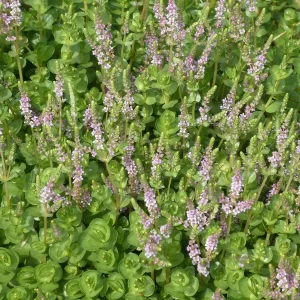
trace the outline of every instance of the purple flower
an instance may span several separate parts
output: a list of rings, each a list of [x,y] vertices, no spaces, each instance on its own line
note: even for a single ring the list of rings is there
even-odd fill
[[[202,205],[206,205],[207,204],[209,199],[208,198],[208,190],[206,187],[201,193],[200,198],[198,202],[199,207],[200,206]]]
[[[50,203],[57,203],[65,200],[64,197],[62,197],[54,191],[54,178],[51,178],[47,183],[42,189],[40,195],[40,202],[43,204],[50,205]]]
[[[265,65],[267,61],[266,59],[266,55],[271,43],[271,40],[269,39],[262,50],[260,52],[256,57],[254,60],[254,63],[252,63],[250,57],[247,57],[246,59],[249,66],[248,73],[254,80],[255,84],[257,85],[266,78],[265,75],[264,73],[263,75]]]
[[[300,154],[300,139],[299,141],[298,139],[296,148],[295,152],[298,154]]]
[[[162,37],[167,36],[174,42],[180,44],[184,39],[186,35],[186,32],[184,28],[184,25],[180,18],[177,7],[174,0],[169,0],[166,9],[166,14],[164,14],[163,8],[160,4],[159,0],[157,0],[154,5],[153,8],[155,18],[158,20],[159,24],[160,33]]]
[[[155,231],[157,230],[152,230],[149,235],[148,240],[145,246],[144,247],[145,255],[147,258],[156,257],[160,248],[160,244],[162,240],[162,237]]]
[[[232,212],[234,216],[235,216],[250,209],[251,209],[252,205],[253,207],[254,201],[252,200],[244,200],[246,201],[241,201],[236,203],[235,207]]]
[[[236,5],[230,15],[231,27],[229,32],[231,37],[233,38],[235,42],[237,42],[241,39],[245,38],[245,28],[243,16],[240,9],[239,5]]]
[[[52,127],[53,125],[53,117],[54,117],[52,112],[48,111],[46,111],[40,118],[41,123],[43,123],[45,125]]]
[[[127,91],[123,99],[123,101],[122,112],[126,120],[131,120],[135,118],[134,105],[134,100],[131,92],[128,88]]]
[[[123,165],[124,165],[129,177],[130,186],[131,190],[132,193],[137,194],[140,190],[140,184],[138,179],[137,176],[138,173],[137,168],[135,161],[131,157],[134,151],[133,141],[132,143],[130,140],[130,145],[124,148]]]
[[[151,176],[156,179],[158,179],[159,175],[158,173],[159,168],[158,167],[162,164],[163,152],[163,148],[161,144],[160,142],[157,148],[157,152],[154,155],[152,161],[151,172]]]
[[[80,206],[83,208],[88,207],[92,201],[92,198],[90,192],[86,189],[85,189],[82,194],[81,203],[80,201]]]
[[[147,185],[144,189],[144,198],[145,204],[151,217],[155,218],[159,216],[160,215],[160,211],[158,206],[156,200],[155,194],[153,189],[148,186]]]
[[[202,157],[199,169],[199,175],[206,181],[210,180],[212,167],[213,167],[213,161],[212,152],[210,147],[208,147],[204,156]]]
[[[217,36],[217,34],[213,32],[211,32],[207,42],[207,45],[203,51],[201,57],[198,59],[197,64],[197,73],[195,74],[195,78],[197,79],[201,79],[204,77],[205,67],[208,62],[208,59],[209,55],[213,48],[215,44],[215,39]]]
[[[197,25],[196,30],[194,36],[194,41],[196,41],[197,42],[199,38],[203,35],[205,31],[204,25],[205,24],[201,23]]]
[[[93,144],[94,143],[96,145],[96,149],[98,150],[102,150],[104,149],[103,132],[101,128],[102,126],[101,122],[98,122],[90,106],[91,105],[89,105],[84,114],[84,125],[89,128],[93,130],[92,131],[91,133],[94,138]]]
[[[161,235],[165,238],[170,238],[170,235],[172,231],[173,227],[171,223],[166,223],[168,224],[163,225],[160,227],[160,231]]]
[[[109,88],[105,94],[103,101],[104,106],[103,110],[104,112],[108,112],[112,109],[115,98],[115,97],[111,90]]]
[[[103,67],[105,69],[110,69],[112,64],[112,60],[114,59],[114,54],[112,44],[112,35],[110,31],[110,25],[104,25],[100,17],[97,15],[95,19],[96,42],[95,42],[88,38],[88,40],[93,50],[92,52],[94,56],[96,56],[99,65]]]
[[[184,29],[184,25],[182,22],[179,17],[178,10],[174,0],[169,0],[167,8],[166,21],[167,31],[169,35],[175,42],[180,43],[185,37],[186,33]]]
[[[276,139],[277,148],[279,153],[282,154],[284,153],[286,146],[286,142],[288,138],[288,136],[289,130],[287,129],[285,124],[283,124],[283,125],[278,131],[278,133]]]
[[[14,30],[14,27],[18,27],[20,26],[22,21],[21,4],[19,0],[3,0],[1,1],[0,10],[0,35],[5,35],[7,41],[14,41],[17,39],[16,38],[13,34]]]
[[[154,33],[150,33],[152,34],[146,34],[146,38],[145,42],[147,46],[146,50],[147,60],[148,61],[153,65],[157,66],[161,66],[161,65],[163,61],[163,57],[160,53],[159,55],[158,44],[158,39]]]
[[[200,251],[199,247],[197,243],[194,239],[190,239],[189,242],[188,247],[187,245],[187,250],[192,261],[193,266],[194,265],[197,265],[199,263],[200,259]]]
[[[63,87],[64,81],[61,75],[62,74],[57,74],[56,77],[56,81],[54,83],[54,91],[57,99],[61,99],[63,96]]]
[[[74,170],[72,174],[73,184],[73,188],[72,195],[77,202],[80,203],[82,195],[82,193],[81,184],[83,180],[83,176],[84,172],[82,166],[83,151],[77,146],[73,151],[72,154],[72,161],[74,166]]]
[[[209,274],[208,267],[209,269],[209,262],[204,259],[200,257],[200,251],[199,247],[197,243],[194,239],[190,239],[189,241],[189,245],[187,246],[187,250],[192,261],[192,264],[196,266],[199,273],[202,274],[207,277]]]
[[[222,295],[221,294],[220,290],[218,288],[214,293],[212,297],[212,300],[223,300],[224,299]]]
[[[296,290],[299,286],[299,280],[293,270],[290,264],[286,260],[282,259],[279,264],[277,270],[276,268],[277,273],[276,277],[278,281],[277,286],[284,292],[291,293],[291,289],[295,288]]]
[[[201,231],[206,227],[208,226],[210,221],[207,214],[207,211],[200,209],[199,207],[195,208],[192,202],[189,202],[188,204],[187,217],[184,223],[184,227],[186,228],[191,227],[192,229],[196,229],[200,231]]]
[[[237,170],[232,178],[232,180],[230,190],[230,197],[233,199],[237,199],[240,195],[243,190],[243,184],[242,177],[240,173],[240,170]]]
[[[41,125],[41,121],[39,117],[35,115],[31,109],[31,106],[30,99],[25,91],[23,91],[21,92],[20,105],[21,113],[24,117],[25,121],[25,124],[30,125],[32,128],[37,127]]]
[[[20,105],[21,113],[24,117],[25,119],[25,123],[29,125],[31,121],[32,113],[31,107],[30,100],[25,91],[23,91],[21,92]]]
[[[271,189],[268,194],[267,199],[269,199],[275,195],[277,195],[279,193],[280,189],[280,181],[278,182],[273,184]]]
[[[216,9],[215,7],[216,14],[215,16],[216,22],[215,24],[216,28],[219,28],[223,26],[224,21],[225,17],[224,15],[226,11],[226,4],[224,0],[218,0],[217,4],[216,5]]]
[[[211,252],[212,252],[216,251],[218,243],[218,241],[220,234],[219,232],[218,232],[214,234],[209,236],[206,241],[205,243],[205,247],[206,251]]]
[[[274,168],[277,168],[281,162],[282,161],[282,157],[280,153],[276,151],[274,151],[273,153],[272,151],[272,156],[268,158],[268,161],[272,164],[270,165]]]
[[[255,12],[256,10],[257,0],[246,0],[245,3],[246,7],[249,12]]]
[[[184,102],[181,106],[180,111],[181,112],[179,116],[179,127],[180,131],[179,132],[179,136],[181,136],[185,138],[188,138],[189,136],[188,129],[190,125],[188,111],[185,103]]]

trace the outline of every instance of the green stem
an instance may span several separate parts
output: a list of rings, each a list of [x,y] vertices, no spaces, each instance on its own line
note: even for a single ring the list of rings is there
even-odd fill
[[[284,192],[285,194],[287,192],[291,183],[293,179],[294,174],[295,173],[291,172],[289,178],[285,189]]]
[[[212,84],[212,87],[215,86],[217,74],[218,66],[218,60],[216,60],[215,63],[214,68],[214,72]]]
[[[252,16],[252,22],[254,30],[254,49],[256,49],[256,43],[257,45],[256,40],[256,28],[254,19]]]
[[[143,0],[143,7],[141,15],[142,22],[143,21],[144,23],[147,18],[148,6],[148,0]]]
[[[229,236],[232,224],[232,214],[230,214],[229,217],[227,230],[226,237],[228,237]]]
[[[44,204],[44,244],[47,245],[47,206],[48,205]]]
[[[166,283],[166,284],[170,283],[170,268],[166,267],[165,269]]]
[[[151,277],[153,281],[154,283],[155,281],[155,270],[153,264],[151,267]]]
[[[256,204],[266,183],[268,178],[268,175],[265,175],[264,179],[261,185],[257,195],[254,202],[254,206]],[[247,234],[249,225],[252,217],[252,213],[249,211],[246,223],[244,230],[244,233]]]
[[[37,161],[38,159],[37,168],[37,174],[40,175],[40,159],[39,152],[38,152],[36,140],[34,131],[32,127],[31,128],[32,135],[33,139],[33,142],[35,150],[34,151],[36,155]]]
[[[195,122],[195,114],[196,102],[194,102],[192,106],[192,117],[194,124]]]
[[[70,174],[69,176],[69,186],[70,192],[72,190],[72,179]],[[71,202],[71,193],[70,193],[68,199],[69,197],[69,202]]]
[[[170,187],[171,187],[172,177],[169,178],[167,193],[167,199],[169,197]]]
[[[232,214],[230,214],[229,217],[228,221],[228,225],[226,235],[226,239],[227,239],[230,233],[231,228],[232,224]],[[225,247],[222,251],[220,260],[222,261],[226,251]]]
[[[113,179],[113,177],[110,170],[108,162],[105,162],[106,169],[108,173],[109,179],[111,183],[112,184],[115,191],[115,196],[116,204],[115,202],[116,210],[116,212],[118,216],[120,205],[120,196],[118,190],[115,185]]]
[[[173,42],[170,46],[169,51],[169,72],[171,69],[173,58]]]
[[[17,29],[16,27],[15,31],[16,37],[16,42],[15,40],[14,45],[16,49],[16,57],[17,63],[19,74],[19,76],[21,88],[23,87],[24,80],[23,79],[23,75],[21,63],[20,58],[20,51],[18,43],[19,39],[18,27]]]
[[[267,247],[269,243],[270,238],[272,230],[272,227],[270,225],[268,226],[267,235],[265,241],[265,246]]]
[[[62,121],[63,123],[62,116],[62,100],[60,97],[59,102],[59,141],[61,141],[62,133]]]
[[[6,166],[4,156],[2,148],[0,151],[1,155],[3,171],[4,182],[5,196],[7,205],[9,209],[11,209],[11,205],[9,193],[8,186],[7,178],[8,179],[7,175],[8,175],[6,171]]]

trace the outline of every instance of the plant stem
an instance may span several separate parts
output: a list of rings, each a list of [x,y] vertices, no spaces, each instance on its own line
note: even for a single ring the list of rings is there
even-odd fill
[[[264,179],[261,185],[257,195],[254,202],[254,206],[256,204],[265,185],[268,178],[268,175],[265,175]],[[248,215],[244,231],[244,232],[246,235],[248,230],[249,224],[251,220],[252,215],[250,211],[248,214]]]
[[[287,192],[291,183],[293,179],[294,174],[292,171],[290,175],[285,189],[284,192],[285,194]]]
[[[120,203],[120,196],[118,190],[115,185],[113,181],[113,179],[109,166],[108,162],[105,162],[106,169],[108,173],[109,179],[111,183],[112,184],[115,191],[115,196],[116,204],[115,202],[116,208],[117,215],[119,213]]]
[[[24,84],[22,69],[20,58],[19,53],[20,55],[20,51],[18,43],[19,39],[18,27],[17,29],[17,26],[15,30],[16,38],[16,42],[15,40],[14,45],[16,49],[16,55],[17,53],[16,57],[17,63],[19,74],[19,76],[21,88],[23,87],[23,82]]]
[[[272,227],[270,225],[268,226],[267,235],[265,241],[265,246],[267,247],[269,243],[270,238],[272,230]]]
[[[142,22],[143,21],[144,23],[147,18],[148,6],[148,0],[143,0],[143,7],[141,15]]]
[[[167,199],[169,197],[170,187],[171,187],[172,177],[169,178],[167,193]]]
[[[170,268],[166,267],[165,270],[166,284],[170,283]]]
[[[169,51],[169,72],[171,69],[173,58],[173,42],[170,46]]]
[[[212,84],[212,87],[215,86],[217,74],[218,66],[218,62],[216,59],[214,67],[214,72]]]
[[[155,283],[155,270],[153,264],[151,267],[151,277],[154,283]]]
[[[2,147],[0,150],[2,162],[3,172],[4,182],[5,196],[7,205],[9,209],[11,209],[11,205],[9,193],[8,188],[7,179],[8,179],[7,175],[8,175],[6,171],[6,166],[3,152]]]
[[[48,205],[44,204],[44,244],[47,245],[47,206]]]
[[[229,236],[232,224],[232,214],[230,214],[229,217],[227,230],[226,237],[228,237]]]

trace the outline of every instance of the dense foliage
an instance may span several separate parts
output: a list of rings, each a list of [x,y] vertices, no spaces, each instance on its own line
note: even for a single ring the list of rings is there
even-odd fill
[[[0,0],[0,141],[1,167],[0,248],[0,299],[17,300],[44,299],[123,299],[127,300],[192,299],[299,299],[300,271],[300,120],[298,110],[300,106],[300,0],[209,0],[146,0],[140,1],[118,0]]]

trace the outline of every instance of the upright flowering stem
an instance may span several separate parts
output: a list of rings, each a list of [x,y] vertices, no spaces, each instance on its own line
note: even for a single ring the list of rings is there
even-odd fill
[[[116,193],[114,193],[115,197],[115,201],[116,213],[118,216],[120,205],[120,196],[117,188],[115,187],[112,174],[111,173],[108,162],[105,162],[106,169],[108,173],[110,183],[114,186],[113,187],[114,191],[116,191]]]
[[[148,5],[149,5],[148,0],[143,0],[143,7],[142,11],[141,18],[143,22],[147,19]]]
[[[15,30],[16,34],[16,41],[15,39],[14,44],[16,51],[16,55],[17,53],[16,57],[17,63],[19,74],[20,84],[22,88],[23,86],[24,81],[23,79],[23,75],[21,63],[20,58],[20,51],[18,43],[19,39],[19,34],[17,26]]]
[[[256,196],[254,203],[254,205],[256,204],[266,183],[268,178],[268,176],[267,174],[264,178],[259,190]],[[251,221],[251,217],[252,217],[251,211],[248,211],[248,215],[246,223],[244,230],[245,234],[247,234],[250,221]]]
[[[5,161],[4,155],[3,152],[2,145],[0,145],[0,152],[2,161],[3,175],[3,179],[5,192],[5,196],[8,208],[10,209],[11,208],[10,195],[9,197],[8,182],[7,183],[8,176]]]

